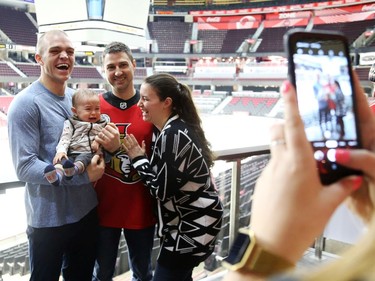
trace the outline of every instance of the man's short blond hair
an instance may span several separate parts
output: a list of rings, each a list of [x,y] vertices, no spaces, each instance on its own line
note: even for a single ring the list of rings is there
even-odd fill
[[[40,55],[41,54],[43,54],[45,47],[46,44],[45,43],[49,36],[56,34],[62,34],[69,38],[69,37],[65,31],[61,30],[51,30],[44,33],[39,37],[36,48],[36,53]]]

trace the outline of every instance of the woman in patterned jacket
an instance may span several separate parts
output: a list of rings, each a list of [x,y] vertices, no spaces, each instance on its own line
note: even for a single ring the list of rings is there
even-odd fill
[[[144,143],[141,147],[132,135],[128,135],[124,140],[123,148],[128,154],[146,186],[157,200],[158,228],[158,235],[161,239],[161,248],[158,258],[153,281],[191,281],[193,268],[203,261],[213,252],[217,235],[220,230],[223,211],[210,171],[213,164],[214,158],[201,125],[201,121],[191,95],[191,91],[187,86],[180,83],[170,74],[156,74],[146,78],[140,89],[141,98],[137,105],[142,109],[143,120],[153,123],[155,130],[153,138],[153,150],[150,160],[146,159]]]

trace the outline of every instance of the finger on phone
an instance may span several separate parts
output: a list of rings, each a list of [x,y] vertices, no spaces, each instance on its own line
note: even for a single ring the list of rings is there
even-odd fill
[[[307,140],[304,130],[304,125],[302,121],[299,113],[296,94],[295,90],[293,86],[289,81],[285,81],[281,88],[281,92],[283,96],[284,104],[285,133],[285,139],[287,144],[290,149],[299,150],[304,150],[308,147],[311,147]]]

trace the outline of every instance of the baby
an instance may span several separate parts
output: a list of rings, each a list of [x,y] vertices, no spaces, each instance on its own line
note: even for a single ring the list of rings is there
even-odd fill
[[[95,136],[100,133],[102,129],[106,126],[107,120],[101,115],[99,98],[97,93],[89,89],[79,89],[73,94],[72,101],[72,108],[73,116],[64,122],[64,126],[63,131],[56,149],[56,154],[53,160],[53,164],[48,165],[45,169],[45,176],[49,183],[58,186],[64,174],[67,179],[71,179],[74,175],[83,173],[88,165],[89,165],[94,154],[102,154],[101,148],[95,140]]]

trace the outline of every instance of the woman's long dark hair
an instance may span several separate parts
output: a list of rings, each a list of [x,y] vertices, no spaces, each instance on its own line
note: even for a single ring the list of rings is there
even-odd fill
[[[156,92],[162,102],[168,97],[172,99],[172,113],[173,115],[177,114],[195,131],[201,146],[202,154],[209,167],[212,167],[214,163],[214,156],[211,150],[211,145],[207,140],[201,125],[202,123],[192,97],[191,90],[187,85],[179,83],[175,77],[166,73],[158,73],[145,78],[144,83],[149,84]]]

